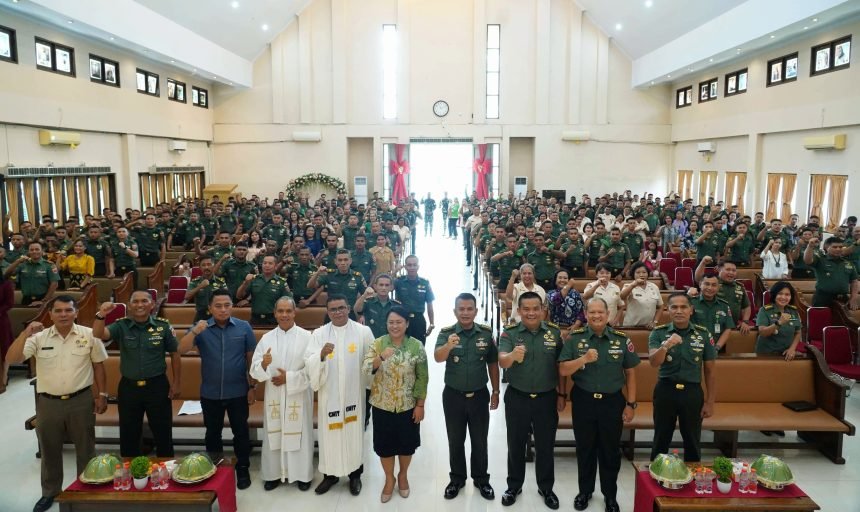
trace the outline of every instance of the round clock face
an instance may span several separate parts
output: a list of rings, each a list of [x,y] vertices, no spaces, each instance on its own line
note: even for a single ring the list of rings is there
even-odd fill
[[[449,111],[449,105],[444,100],[440,100],[435,102],[433,106],[433,113],[439,117],[443,117],[447,115]]]

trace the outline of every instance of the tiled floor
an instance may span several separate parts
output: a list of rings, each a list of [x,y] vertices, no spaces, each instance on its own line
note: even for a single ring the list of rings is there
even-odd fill
[[[443,367],[431,361],[431,374],[425,421],[422,425],[422,446],[414,457],[410,473],[411,496],[405,500],[396,495],[386,506],[379,503],[379,493],[384,481],[378,461],[371,448],[372,432],[366,434],[364,489],[359,497],[350,496],[345,480],[325,496],[316,496],[312,490],[303,493],[293,486],[283,486],[271,492],[264,492],[257,473],[258,454],[252,458],[253,487],[237,493],[240,511],[298,510],[303,511],[360,511],[364,510],[455,511],[503,510],[499,499],[505,487],[506,455],[504,414],[502,408],[492,413],[489,441],[491,482],[497,493],[497,500],[490,502],[483,500],[473,487],[467,486],[456,500],[446,501],[441,496],[448,481],[447,445],[441,403]],[[36,450],[35,434],[23,430],[24,420],[33,414],[32,390],[21,374],[14,374],[6,394],[0,396],[0,437],[3,441],[0,450],[0,511],[9,512],[29,511],[39,496],[39,460],[33,457]],[[860,438],[846,436],[844,453],[848,463],[836,466],[816,451],[802,450],[769,451],[774,455],[782,457],[790,464],[799,483],[824,511],[860,511]],[[438,234],[431,241],[418,237],[418,251],[422,265],[420,275],[430,278],[436,297],[436,325],[440,327],[453,323],[453,298],[458,292],[471,290],[471,274],[466,272],[460,242],[444,239]],[[569,449],[559,450],[555,458],[556,482],[555,490],[562,503],[562,510],[572,510],[572,501],[577,492],[575,453]],[[523,494],[510,510],[527,511],[548,511],[537,493],[530,464]],[[619,501],[624,511],[632,510],[634,475],[631,467],[625,460],[619,479]],[[848,399],[847,420],[860,426],[860,388]],[[64,459],[67,484],[74,477],[74,457],[72,449],[67,449]],[[588,510],[603,511],[603,501],[598,492]],[[759,452],[752,450],[741,453],[743,457],[754,458]],[[644,460],[649,454],[643,450],[636,453],[638,460]],[[637,440],[649,439],[650,432],[637,434]],[[764,438],[759,433],[747,433],[743,437]],[[712,451],[705,451],[706,459],[717,454]],[[560,432],[560,436],[571,437],[571,432]],[[178,448],[179,455],[190,450]]]

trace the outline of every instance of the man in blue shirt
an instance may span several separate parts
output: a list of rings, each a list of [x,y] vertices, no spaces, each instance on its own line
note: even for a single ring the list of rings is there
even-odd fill
[[[236,468],[237,488],[247,489],[251,483],[249,471],[250,441],[248,421],[249,405],[254,404],[256,383],[252,381],[248,373],[256,342],[251,326],[248,322],[232,317],[232,300],[226,288],[212,292],[209,302],[210,319],[197,322],[180,340],[179,351],[183,355],[196,346],[200,355],[202,376],[200,396],[206,430],[205,441],[207,453],[219,453],[223,451],[222,433],[225,410],[228,416],[234,440],[234,449],[237,460]]]

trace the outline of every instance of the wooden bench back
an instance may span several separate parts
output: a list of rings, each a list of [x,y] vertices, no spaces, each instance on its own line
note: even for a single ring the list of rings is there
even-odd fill
[[[129,271],[117,284],[116,280],[110,280],[116,283],[112,291],[113,302],[126,304],[129,303],[132,293],[135,289],[134,274]]]
[[[182,327],[192,325],[196,312],[193,305],[165,305],[162,306],[158,316],[167,319],[174,326],[178,326]],[[310,306],[296,310],[296,324],[308,330],[314,330],[322,325],[326,315],[326,311],[324,307],[320,306]],[[243,320],[249,321],[251,317],[251,311],[250,307],[233,307],[233,316]]]
[[[100,304],[104,302],[111,301],[114,288],[121,282],[120,279],[111,279],[104,277],[95,277],[91,280],[95,285],[97,289],[97,299]]]

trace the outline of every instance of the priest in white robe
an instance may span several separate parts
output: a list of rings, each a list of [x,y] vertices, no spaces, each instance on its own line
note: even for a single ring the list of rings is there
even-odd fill
[[[292,298],[282,297],[276,302],[274,314],[279,326],[266,333],[257,345],[251,362],[250,375],[265,386],[264,413],[264,432],[261,456],[261,469],[265,490],[270,491],[285,481],[296,482],[301,491],[309,489],[313,476],[314,437],[313,432],[313,398],[305,366],[305,355],[311,342],[311,333],[295,324],[296,305]]]
[[[318,410],[319,469],[325,478],[315,489],[316,494],[324,494],[343,476],[348,476],[351,495],[357,496],[361,490],[362,459],[364,451],[364,409],[367,380],[361,371],[364,355],[374,338],[370,328],[349,319],[349,304],[343,295],[333,294],[328,297],[326,307],[330,322],[315,330],[311,344],[306,354],[306,365],[311,387],[317,392]]]

